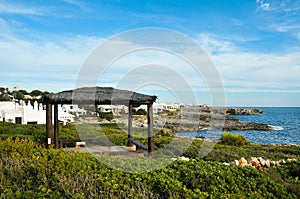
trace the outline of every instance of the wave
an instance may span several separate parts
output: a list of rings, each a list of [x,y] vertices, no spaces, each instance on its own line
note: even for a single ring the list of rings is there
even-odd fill
[[[268,125],[270,126],[274,129],[272,130],[284,130],[284,128],[280,126],[278,126]]]
[[[206,131],[210,129],[207,128],[203,128],[199,131]]]

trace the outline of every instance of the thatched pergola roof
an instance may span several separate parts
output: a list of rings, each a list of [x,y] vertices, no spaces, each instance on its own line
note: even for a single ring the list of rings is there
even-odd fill
[[[123,104],[127,105],[130,104],[137,105],[146,104],[150,104],[154,103],[158,96],[152,96],[134,92],[132,91],[116,89],[111,87],[84,87],[82,88],[76,88],[78,89],[64,91],[53,94],[44,95],[42,99],[42,103],[61,104]]]

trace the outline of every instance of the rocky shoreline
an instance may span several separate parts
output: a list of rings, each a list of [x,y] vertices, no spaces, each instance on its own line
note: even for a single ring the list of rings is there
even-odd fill
[[[206,106],[186,106],[179,108],[181,109],[167,114],[154,115],[154,127],[156,128],[163,129],[167,132],[195,131],[199,131],[205,129],[214,130],[273,130],[272,126],[263,123],[243,122],[233,116],[236,115],[244,115],[265,114],[261,109],[249,108],[218,108]],[[133,116],[133,127],[147,127],[147,120],[145,116]],[[122,123],[127,125],[127,115],[124,115],[124,117],[115,117],[114,122],[118,123]]]
[[[272,126],[266,124],[260,123],[246,122],[242,122],[238,119],[231,115],[244,115],[263,114],[263,111],[259,109],[245,108],[223,108],[203,107],[189,106],[187,107],[182,107],[181,109],[175,116],[171,117],[158,118],[155,122],[155,126],[164,126],[165,129],[170,130],[174,132],[185,131],[197,131],[205,129],[216,130],[273,130]]]
[[[249,115],[264,114],[263,110],[255,108],[225,108],[224,110],[226,114],[235,115]]]

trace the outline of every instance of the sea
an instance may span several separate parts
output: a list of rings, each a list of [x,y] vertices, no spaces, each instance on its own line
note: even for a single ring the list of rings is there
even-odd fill
[[[256,107],[263,110],[265,114],[255,115],[231,115],[242,121],[247,122],[264,123],[272,126],[274,130],[267,131],[253,130],[232,130],[228,132],[241,134],[253,143],[266,144],[271,144],[294,145],[300,145],[300,107]],[[177,135],[180,136],[193,138],[194,137],[203,137],[213,139],[220,139],[221,133],[217,131],[201,130],[202,131],[188,132],[178,132]]]

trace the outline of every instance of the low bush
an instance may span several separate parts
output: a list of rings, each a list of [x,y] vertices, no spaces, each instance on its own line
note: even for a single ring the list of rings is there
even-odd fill
[[[132,114],[135,115],[147,115],[147,111],[145,109],[141,109],[141,108],[137,110],[136,109],[132,109]]]
[[[226,131],[222,134],[221,139],[221,143],[224,144],[232,146],[242,146],[250,144],[250,143],[243,135],[239,134],[233,134],[229,132],[226,132]]]
[[[299,198],[300,196],[300,161],[298,160],[299,161],[294,161],[276,168],[274,169],[275,171],[275,173],[279,173],[280,176],[283,183],[287,189],[289,191],[296,194]]]
[[[99,117],[100,119],[104,119],[110,121],[114,119],[114,116],[112,112],[98,112]]]

